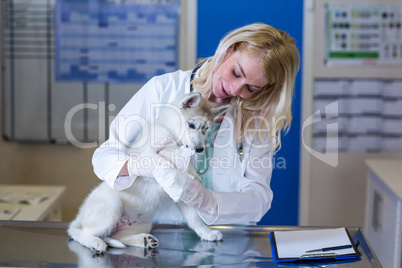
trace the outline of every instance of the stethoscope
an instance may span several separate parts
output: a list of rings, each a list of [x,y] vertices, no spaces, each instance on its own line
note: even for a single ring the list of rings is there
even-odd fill
[[[193,86],[192,82],[194,78],[196,73],[200,67],[204,64],[205,60],[198,62],[192,71],[190,79],[190,92],[193,92]],[[238,142],[237,145],[238,156],[240,161],[242,162],[244,157],[243,142]],[[203,174],[207,172],[209,168],[208,160],[209,160],[208,148],[206,148],[205,153],[206,164],[206,168],[204,169],[201,168],[201,169],[196,172],[199,174]],[[213,144],[212,139],[211,140],[211,144]],[[197,158],[197,154],[196,152],[196,156]]]

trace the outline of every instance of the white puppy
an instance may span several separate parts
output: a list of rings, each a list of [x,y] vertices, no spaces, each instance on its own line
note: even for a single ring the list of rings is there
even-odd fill
[[[133,184],[127,189],[120,191],[115,191],[104,182],[99,185],[91,192],[82,205],[76,218],[69,226],[68,233],[72,239],[100,254],[106,250],[107,246],[118,247],[133,246],[151,248],[159,246],[159,241],[149,233],[152,227],[152,218],[160,204],[170,198],[154,178],[140,176],[136,178]],[[153,123],[154,131],[142,131],[141,138],[153,136],[151,139],[147,138],[143,146],[132,150],[132,153],[140,153],[151,147],[151,140],[160,141],[165,137],[170,137],[174,144],[163,149],[159,153],[170,160],[184,172],[188,172],[193,177],[200,179],[191,164],[188,163],[189,158],[194,152],[202,150],[206,136],[215,118],[226,110],[227,106],[211,108],[207,101],[203,99],[199,93],[192,93],[184,96],[172,106],[164,109],[160,117]],[[219,231],[208,228],[199,216],[197,211],[182,202],[176,203],[189,225],[198,235],[202,240],[217,241],[222,239],[222,235]],[[170,176],[175,173],[168,167],[158,169],[158,175]]]

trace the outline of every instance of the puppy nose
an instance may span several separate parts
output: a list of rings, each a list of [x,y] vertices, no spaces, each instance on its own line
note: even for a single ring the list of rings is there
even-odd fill
[[[196,153],[200,153],[203,152],[204,148],[202,147],[198,147],[195,149]]]

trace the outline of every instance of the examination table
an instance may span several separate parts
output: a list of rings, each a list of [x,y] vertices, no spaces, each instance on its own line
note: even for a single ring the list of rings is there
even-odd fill
[[[348,229],[354,242],[360,241],[358,248],[363,256],[358,260],[333,262],[277,264],[272,261],[269,233],[276,230],[308,229],[314,227],[257,226],[217,226],[211,227],[220,230],[223,234],[225,240],[218,242],[212,242],[200,241],[196,234],[185,226],[167,225],[154,225],[152,232],[160,241],[160,246],[155,250],[130,247],[122,249],[108,248],[106,252],[101,256],[94,255],[92,251],[69,239],[67,232],[68,223],[58,222],[0,221],[0,267],[127,267],[183,267],[187,266],[208,267],[281,267],[285,266],[298,267],[381,267],[376,257],[359,228],[353,227]]]

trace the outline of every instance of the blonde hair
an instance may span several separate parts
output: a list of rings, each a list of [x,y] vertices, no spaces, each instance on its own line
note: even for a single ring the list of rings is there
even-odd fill
[[[272,26],[260,23],[255,23],[234,30],[226,35],[220,42],[214,56],[208,58],[201,68],[199,77],[193,81],[193,85],[205,98],[209,98],[212,93],[212,80],[213,74],[224,61],[228,51],[232,49],[250,55],[261,55],[260,65],[265,75],[268,80],[268,84],[248,98],[233,97],[231,101],[233,107],[232,111],[234,118],[238,118],[235,123],[237,142],[241,142],[245,140],[250,130],[256,130],[262,140],[265,131],[269,133],[269,137],[272,141],[274,150],[277,151],[281,148],[281,132],[289,129],[292,120],[291,107],[295,77],[298,71],[300,58],[299,53],[295,45],[295,40],[283,31],[276,29]],[[268,122],[268,129],[264,125]]]

